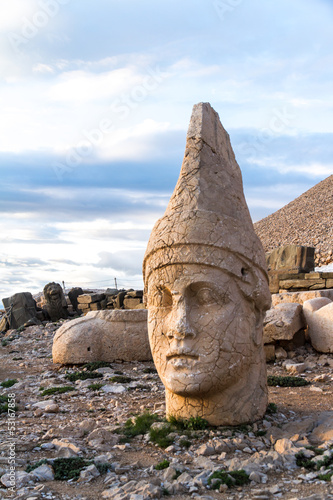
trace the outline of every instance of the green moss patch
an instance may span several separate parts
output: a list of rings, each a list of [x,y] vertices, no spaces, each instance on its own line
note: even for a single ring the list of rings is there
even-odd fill
[[[169,417],[168,422],[177,429],[182,430],[203,430],[208,428],[209,426],[208,421],[199,416],[197,417],[192,417],[188,419],[177,419],[176,417],[173,416]]]
[[[268,386],[292,387],[295,387],[306,386],[310,384],[310,382],[300,377],[286,376],[268,376],[267,378],[267,382]]]
[[[26,468],[26,472],[30,472],[40,466],[44,464],[48,464],[52,466],[54,473],[55,480],[61,480],[78,479],[82,470],[86,467],[93,464],[93,460],[89,460],[78,457],[72,457],[70,458],[59,458],[52,460],[42,459],[35,463],[30,465]],[[101,475],[102,474],[106,474],[110,468],[110,464],[95,464]]]
[[[53,387],[48,389],[42,390],[44,391],[40,394],[43,396],[51,395],[56,394],[60,394],[75,390],[75,388],[71,386],[62,386],[60,387]]]
[[[219,489],[222,484],[226,484],[230,488],[234,486],[242,486],[250,482],[248,474],[243,470],[238,470],[236,471],[232,471],[228,472],[224,471],[216,471],[209,477],[208,482],[212,489]]]
[[[96,362],[90,362],[85,364],[82,368],[87,370],[89,371],[93,371],[98,369],[99,368],[107,367],[112,368],[112,367],[111,363],[107,362],[100,361]]]
[[[155,469],[158,470],[163,470],[169,467],[170,463],[169,461],[165,459],[165,460],[162,461],[155,466]]]
[[[19,381],[16,379],[11,379],[1,382],[1,387],[5,388],[9,388],[16,384]]]
[[[122,434],[128,438],[132,438],[138,435],[146,434],[150,429],[151,425],[155,422],[159,420],[158,416],[150,413],[151,412],[144,412],[143,414],[135,416],[134,419],[130,419],[126,421],[125,426],[119,429],[118,428],[118,432]]]
[[[148,374],[157,374],[157,372],[156,368],[152,368],[148,367],[143,369],[143,373]]]
[[[101,378],[104,376],[102,374],[93,372],[81,371],[82,372],[77,372],[66,374],[65,378],[72,382],[74,382],[78,380],[83,380]]]
[[[175,438],[170,434],[181,430],[189,439],[192,435],[192,430],[201,430],[208,427],[208,422],[200,417],[192,418],[187,420],[183,419],[177,419],[173,417],[166,421],[167,420],[162,421],[158,415],[145,411],[144,413],[128,420],[127,421],[124,426],[118,428],[116,432],[122,435],[121,442],[126,442],[138,435],[141,435],[149,433],[149,438],[151,442],[156,444],[162,448],[166,448],[172,444]],[[180,445],[187,448],[191,446],[191,440],[183,438],[180,443]],[[152,424],[156,422],[161,422],[160,425],[152,428]]]
[[[88,389],[95,391],[99,391],[105,384],[99,383],[96,383],[88,385]]]
[[[156,444],[160,447],[164,449],[171,445],[173,442],[173,438],[169,436],[170,434],[173,430],[171,425],[169,424],[165,424],[164,426],[158,429],[150,429],[149,434],[150,441]]]
[[[133,379],[129,377],[120,375],[115,375],[117,376],[114,376],[109,379],[111,382],[120,383],[130,383]]]
[[[269,403],[266,410],[266,414],[271,415],[277,413],[277,405],[274,403]]]
[[[295,455],[296,459],[296,464],[301,467],[303,467],[309,470],[318,471],[323,467],[327,469],[324,473],[318,476],[319,479],[325,481],[331,481],[333,474],[333,456],[324,456],[322,460],[315,461],[306,457],[303,452],[300,452]],[[321,452],[317,454],[322,454]],[[322,452],[322,450],[319,451]]]
[[[188,449],[191,445],[192,444],[190,440],[184,438],[179,441],[179,444],[180,446],[185,448]]]
[[[8,413],[9,408],[8,407],[8,396],[6,395],[0,395],[0,414],[7,413]],[[14,407],[15,408],[10,408],[11,412],[13,411],[17,412],[18,408],[16,404]]]

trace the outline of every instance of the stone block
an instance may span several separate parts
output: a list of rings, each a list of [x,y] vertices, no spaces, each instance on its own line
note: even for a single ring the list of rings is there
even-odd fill
[[[275,359],[275,346],[274,344],[270,344],[268,345],[264,345],[264,349],[266,358],[266,362],[274,361]]]
[[[279,345],[286,351],[288,352],[293,351],[298,348],[305,345],[305,340],[306,342],[305,335],[305,329],[302,329],[295,333],[295,334],[291,340],[283,340],[279,341]]]
[[[144,303],[142,303],[138,304],[135,308],[136,309],[146,309],[146,307]]]
[[[123,303],[124,309],[134,309],[141,303],[141,299],[140,298],[136,298],[126,297]]]
[[[85,294],[78,296],[78,303],[81,304],[86,303],[86,304],[98,302],[103,301],[101,300],[105,299],[105,294],[94,293],[92,294]]]
[[[283,347],[279,346],[280,347],[277,347],[275,351],[276,359],[278,360],[282,360],[287,358],[287,353],[285,349]]]
[[[131,361],[146,361],[152,359],[148,338],[147,325],[147,310],[103,310],[99,311],[88,312],[84,318],[80,318],[64,324],[57,332],[54,338],[52,353],[54,363],[71,364],[77,364],[95,361],[105,361],[112,362],[116,360]]]
[[[302,304],[306,301],[314,298],[321,297],[325,297],[329,298],[333,301],[333,290],[327,290],[320,290],[304,291],[292,292],[288,292],[276,294],[272,295],[272,306],[275,307],[281,303],[297,303]]]
[[[293,289],[320,289],[325,288],[326,284],[325,279],[295,279],[289,280],[280,280],[279,285],[280,289],[288,290]]]
[[[315,299],[304,302],[303,309],[304,314],[308,327],[308,334],[312,345],[318,352],[329,353],[333,353],[333,301],[327,302],[327,299]]]
[[[127,292],[126,296],[128,297],[135,298],[142,298],[143,296],[143,291],[141,290],[135,290],[133,291]]]
[[[318,272],[310,272],[312,273],[307,273],[303,275],[303,278],[306,279],[321,279],[322,277],[322,273]]]
[[[123,306],[124,299],[126,295],[126,293],[124,290],[123,292],[119,292],[117,296],[116,297],[114,305],[115,310],[116,309],[121,309]]]
[[[266,259],[268,271],[281,270],[289,271],[298,273],[305,272],[311,272],[314,268],[314,256],[315,248],[298,245],[287,245],[274,249],[273,251],[266,254]]]
[[[309,280],[310,284],[309,290],[317,290],[324,289],[326,286],[326,280],[324,279],[319,279],[317,280]]]
[[[88,312],[86,311],[90,310],[90,304],[78,304],[78,311],[81,311],[79,310],[83,311]]]
[[[23,325],[31,319],[35,319],[38,322],[35,324],[41,324],[39,320],[36,319],[37,314],[36,303],[31,293],[29,292],[24,292],[22,293],[17,293],[10,297],[2,299],[3,304],[8,315],[8,327],[11,329],[16,329]]]
[[[331,289],[329,288],[333,288],[333,279],[326,279],[326,288]]]
[[[329,298],[325,297],[319,297],[306,301],[303,305],[303,307],[308,311],[312,313],[329,304],[332,302]]]
[[[90,303],[89,306],[91,311],[95,311],[103,309],[102,308],[101,303],[99,302],[93,302],[95,303]]]
[[[306,274],[304,273],[284,273],[278,272],[279,279],[282,280],[288,280],[301,279],[305,279],[306,276],[310,275],[310,273]]]
[[[83,291],[81,287],[73,287],[68,293],[68,297],[72,305],[74,310],[77,311],[78,309],[78,297],[83,294]]]
[[[278,271],[271,271],[268,273],[269,283],[269,289],[271,294],[275,294],[279,292],[280,287],[279,286],[279,280],[280,280]]]
[[[306,370],[307,366],[306,363],[299,363],[287,362],[284,364],[286,371],[287,371],[292,375],[297,375],[302,373]]]
[[[309,437],[311,444],[318,445],[324,443],[333,439],[333,411],[328,411],[326,412],[322,412],[319,416],[315,426]]]
[[[0,318],[0,332],[4,332],[8,329],[9,325],[8,324],[7,318],[6,316],[2,316],[4,317]]]
[[[300,304],[292,303],[278,304],[274,309],[267,311],[264,321],[264,343],[267,344],[280,340],[289,340],[293,339],[295,333],[302,329],[305,325],[302,313],[302,307]]]

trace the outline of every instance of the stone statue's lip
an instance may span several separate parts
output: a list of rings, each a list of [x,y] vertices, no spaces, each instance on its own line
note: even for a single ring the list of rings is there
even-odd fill
[[[176,358],[185,358],[198,359],[199,357],[197,354],[191,351],[184,349],[180,349],[182,350],[177,350],[169,352],[166,356],[167,360],[173,359]]]

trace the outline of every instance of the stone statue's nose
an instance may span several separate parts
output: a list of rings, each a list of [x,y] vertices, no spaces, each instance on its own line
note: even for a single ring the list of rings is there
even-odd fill
[[[194,337],[195,335],[189,323],[185,304],[178,304],[174,311],[172,324],[171,324],[167,334],[168,338],[175,338],[176,340],[180,340],[189,337]]]

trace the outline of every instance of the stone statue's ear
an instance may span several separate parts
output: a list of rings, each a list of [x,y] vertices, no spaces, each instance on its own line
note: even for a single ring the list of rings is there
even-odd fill
[[[256,320],[255,325],[255,327],[252,333],[252,339],[255,346],[259,346],[262,342],[262,328],[265,312],[257,308],[256,307],[254,311]]]

